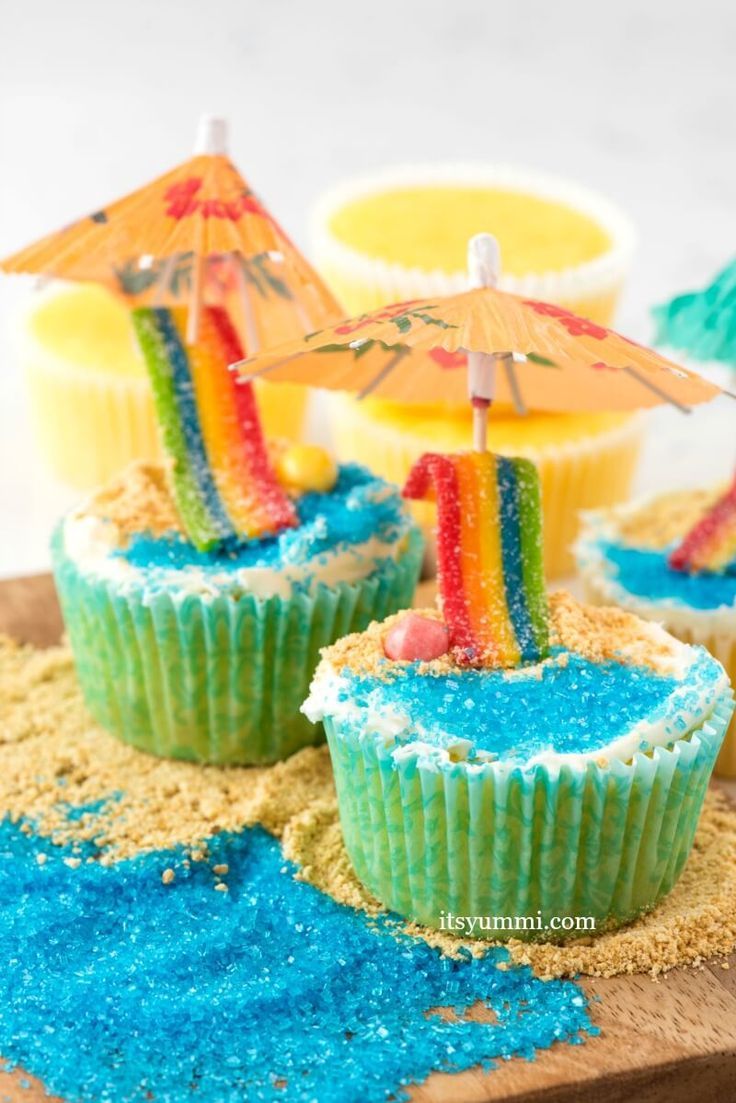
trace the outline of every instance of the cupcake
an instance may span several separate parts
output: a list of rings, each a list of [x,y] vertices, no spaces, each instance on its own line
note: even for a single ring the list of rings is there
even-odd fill
[[[447,650],[447,629],[433,609],[391,617],[324,650],[304,710],[314,722],[324,722],[334,769],[344,842],[359,879],[388,909],[431,927],[494,939],[561,938],[619,925],[652,908],[677,880],[690,850],[708,780],[734,706],[724,668],[702,648],[681,643],[657,626],[618,609],[581,606],[566,594],[556,594],[550,600],[550,649],[546,659],[506,669],[468,666]]]
[[[690,572],[670,567],[670,555],[719,497],[718,490],[690,489],[653,496],[611,509],[594,511],[584,515],[581,534],[575,547],[575,556],[587,599],[598,604],[614,603],[649,620],[658,622],[681,640],[706,647],[724,666],[732,680],[736,680],[736,574],[729,570]],[[716,773],[736,777],[736,725],[732,725],[716,765]]]
[[[101,286],[90,284],[58,287],[38,300],[26,318],[19,346],[19,356],[27,377],[37,436],[49,466],[62,481],[87,490],[107,482],[132,460],[160,458],[160,446],[148,374],[133,334],[129,309]],[[304,388],[284,386],[276,388],[266,383],[258,386],[259,405],[267,434],[298,439],[304,419],[307,393]]]
[[[627,498],[638,458],[645,417],[618,413],[564,414],[533,412],[521,418],[510,409],[494,406],[488,428],[490,448],[505,455],[524,455],[539,468],[543,491],[545,534],[545,565],[549,579],[571,572],[573,561],[570,549],[577,533],[579,510],[608,506]],[[330,397],[330,421],[337,455],[370,464],[382,477],[401,485],[415,461],[427,450],[447,452],[466,447],[472,436],[472,412],[468,404],[456,408],[445,405],[405,405],[372,399],[356,400],[341,396]],[[411,508],[427,539],[429,567],[433,569],[435,509],[431,503],[415,503]]]
[[[185,535],[161,464],[139,462],[61,521],[52,540],[54,575],[85,701],[96,721],[119,738],[154,754],[209,762],[255,764],[272,762],[323,738],[299,711],[322,646],[410,603],[422,558],[422,538],[404,510],[398,491],[356,464],[340,467],[330,488],[296,496],[297,525],[258,539],[230,540],[209,551],[199,551]],[[289,483],[291,451],[281,454],[278,469]]]
[[[627,218],[600,196],[574,184],[527,171],[499,166],[429,166],[391,169],[357,181],[349,181],[325,195],[313,215],[313,239],[316,264],[349,314],[366,311],[390,302],[454,293],[466,289],[466,245],[474,233],[489,231],[498,239],[504,260],[503,289],[559,304],[605,325],[610,322],[629,267],[634,245],[634,233]]]

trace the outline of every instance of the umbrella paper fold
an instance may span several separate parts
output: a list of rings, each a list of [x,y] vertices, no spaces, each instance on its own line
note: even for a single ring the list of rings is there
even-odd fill
[[[336,300],[267,208],[263,205],[225,153],[224,120],[204,118],[196,146],[201,152],[139,189],[0,261],[0,269],[12,273],[35,272],[49,278],[100,283],[135,306],[186,306],[195,321],[202,301],[224,306],[240,321],[249,353],[325,324],[341,315]]]
[[[498,374],[495,398],[518,407],[560,412],[632,410],[668,402],[684,411],[721,393],[719,387],[652,351],[602,326],[579,317],[555,305],[510,294],[491,287],[477,287],[450,297],[399,303],[341,322],[237,364],[243,375],[353,392],[400,402],[462,402],[468,399],[467,367],[469,353],[493,354],[506,369]]]

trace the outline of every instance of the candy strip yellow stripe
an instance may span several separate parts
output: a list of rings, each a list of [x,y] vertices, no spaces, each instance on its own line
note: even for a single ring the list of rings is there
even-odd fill
[[[502,536],[501,526],[503,522],[498,481],[497,457],[489,453],[472,453],[469,457],[475,469],[478,488],[478,509],[481,537],[483,593],[483,604],[487,621],[492,624],[502,656],[503,666],[511,666],[520,663],[521,654],[514,631],[506,599],[506,588],[503,569]]]
[[[231,384],[219,354],[217,337],[204,311],[200,320],[200,334],[198,344],[188,349],[192,379],[194,384],[201,429],[209,461],[218,490],[234,528],[247,536],[260,535],[264,526],[260,523],[262,510],[256,501],[248,501],[247,494],[250,478],[241,461],[242,443],[233,400]]]
[[[502,665],[512,665],[519,661],[520,655],[511,624],[505,597],[500,529],[499,504],[495,457],[489,454],[468,454],[457,457],[457,467],[461,506],[461,552],[468,616],[480,650],[490,662]]]
[[[484,630],[482,562],[480,519],[478,515],[478,490],[474,469],[469,456],[460,455],[453,457],[457,481],[461,523],[459,546],[458,550],[467,617],[474,639],[474,644],[479,651],[489,650],[491,643],[495,651],[495,637],[489,638],[488,628]]]
[[[696,567],[700,569],[709,569],[713,571],[718,571],[723,569],[731,563],[736,556],[736,530],[727,533],[721,532],[715,534],[694,558]]]

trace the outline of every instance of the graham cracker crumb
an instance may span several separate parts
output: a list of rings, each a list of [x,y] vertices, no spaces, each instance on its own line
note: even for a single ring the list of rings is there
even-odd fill
[[[595,662],[616,661],[648,666],[656,670],[666,669],[676,656],[677,643],[661,630],[630,613],[614,607],[594,607],[579,603],[567,592],[561,591],[550,595],[550,642]],[[346,669],[384,681],[394,678],[411,663],[402,660],[394,661],[386,659],[383,642],[390,629],[407,614],[400,612],[380,622],[373,622],[365,631],[349,635],[321,650],[322,660],[337,672]],[[464,670],[449,653],[437,659],[419,664],[420,673],[432,675],[448,674]],[[443,615],[435,609],[424,608],[411,611],[421,616],[440,621]],[[569,661],[565,653],[546,660],[563,665]],[[518,673],[528,677],[528,668],[518,668]],[[506,671],[506,677],[514,677],[517,668]]]
[[[713,504],[721,492],[721,488],[681,490],[663,494],[635,512],[624,510],[619,514],[613,511],[618,520],[618,531],[627,544],[642,548],[660,550],[680,539],[696,524]]]
[[[41,652],[0,637],[0,812],[17,821],[32,821],[38,834],[62,845],[93,841],[102,852],[99,860],[109,863],[146,851],[183,845],[192,861],[205,862],[209,855],[207,840],[216,830],[235,831],[258,822],[279,837],[288,821],[323,794],[331,774],[327,748],[307,748],[275,767],[217,767],[157,758],[118,741],[95,724],[83,704],[69,648],[59,646]],[[71,821],[65,812],[69,807],[102,803],[100,810]],[[30,822],[21,825],[23,832],[33,832]]]
[[[542,977],[573,976],[577,973],[608,977],[623,973],[648,973],[654,977],[680,965],[700,966],[703,962],[732,952],[736,944],[736,812],[720,792],[712,790],[707,795],[691,855],[680,879],[672,891],[654,910],[623,929],[583,940],[575,940],[563,945],[508,943],[512,958],[518,963],[530,965]]]
[[[128,466],[120,475],[87,501],[81,511],[85,515],[91,515],[115,524],[123,541],[127,541],[134,533],[147,532],[156,537],[172,532],[184,533],[169,487],[166,468],[163,463],[136,461]]]
[[[174,881],[175,877],[175,871],[171,868],[166,868],[162,873],[161,878],[163,885],[169,885]]]
[[[380,622],[374,621],[364,631],[351,634],[322,649],[321,654],[334,668],[339,670],[346,667],[358,673],[372,676],[385,681],[410,664],[403,660],[387,660],[384,649],[384,641],[393,626],[404,618],[410,610],[404,610]],[[456,667],[449,654],[429,663],[421,664],[423,670],[430,672]],[[442,622],[441,612],[433,608],[411,609],[414,614]]]
[[[582,605],[564,590],[550,595],[550,642],[579,654],[593,662],[619,661],[660,670],[670,664],[676,656],[678,645],[675,641],[655,625],[651,625],[635,615],[616,607]]]
[[[375,916],[383,910],[381,904],[358,880],[345,850],[338,817],[336,799],[331,776],[325,787],[327,795],[314,801],[287,823],[281,844],[285,855],[301,867],[296,877],[313,885],[340,902]]]
[[[222,876],[226,875],[229,871],[229,865],[225,863],[221,863],[213,866],[213,871],[215,875]]]
[[[327,747],[307,748],[272,768],[217,768],[157,759],[118,742],[95,725],[84,708],[67,648],[40,652],[0,640],[0,815],[10,815],[27,832],[29,820],[50,844],[93,842],[103,850],[97,859],[109,864],[144,851],[185,846],[193,862],[205,860],[213,823],[199,809],[209,805],[223,831],[259,823],[281,839],[285,857],[300,866],[298,876],[344,903],[376,917],[383,909],[357,879],[344,848]],[[679,882],[663,903],[628,927],[563,944],[507,942],[512,961],[530,965],[539,976],[572,976],[579,973],[601,976],[641,972],[657,977],[676,966],[722,959],[736,948],[736,812],[720,793],[708,793],[690,859]],[[422,938],[449,956],[484,955],[490,944],[399,922],[395,929]],[[99,813],[71,821],[63,809],[103,800]],[[215,891],[228,892],[228,885],[219,881]]]

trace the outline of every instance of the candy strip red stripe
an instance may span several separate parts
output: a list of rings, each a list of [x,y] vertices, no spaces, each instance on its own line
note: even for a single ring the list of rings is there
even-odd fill
[[[437,502],[437,541],[438,573],[442,610],[450,632],[450,643],[453,648],[475,651],[476,643],[467,612],[460,555],[461,531],[461,517],[458,482],[452,458],[438,454],[425,454],[412,468],[403,491],[403,497],[419,500],[426,498],[431,482],[435,485]]]

